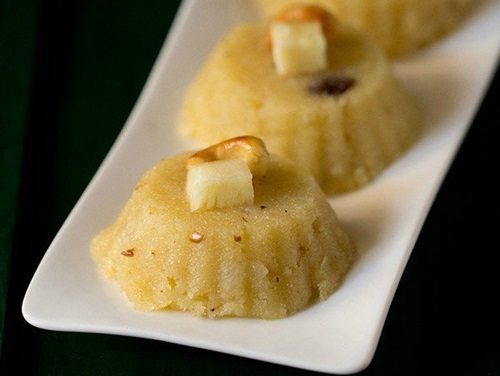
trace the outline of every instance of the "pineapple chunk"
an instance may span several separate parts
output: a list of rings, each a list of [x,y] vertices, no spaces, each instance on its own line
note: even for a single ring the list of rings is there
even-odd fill
[[[289,75],[305,73],[314,73],[322,70],[327,67],[327,41],[319,21],[308,21],[306,22],[273,22],[270,27],[273,59],[278,74],[283,75]]]
[[[249,204],[253,203],[254,192],[252,182],[252,174],[244,161],[239,159],[227,159],[222,160],[207,162],[195,165],[189,167],[187,175],[186,191],[191,210],[221,208]]]

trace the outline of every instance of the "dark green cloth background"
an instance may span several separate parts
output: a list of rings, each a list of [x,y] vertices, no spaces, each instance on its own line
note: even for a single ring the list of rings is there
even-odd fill
[[[309,375],[309,372],[213,352],[150,340],[95,334],[53,332],[31,327],[21,316],[21,303],[28,284],[47,247],[109,149],[132,109],[174,17],[179,1],[159,0],[81,0],[67,1],[3,0],[0,10],[0,236],[0,373],[34,375],[142,375],[157,374],[180,375]],[[498,215],[498,188],[489,179],[492,174],[498,175],[498,75],[439,194],[417,243],[393,302],[373,362],[362,375],[399,375],[426,374],[434,370],[473,375],[499,375],[499,342],[496,335],[498,312],[494,304],[498,299],[498,276],[493,260],[498,252],[497,220],[487,221],[485,213],[492,212]]]

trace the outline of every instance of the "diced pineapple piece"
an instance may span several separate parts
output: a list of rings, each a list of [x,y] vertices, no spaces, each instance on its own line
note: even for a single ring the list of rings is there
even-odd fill
[[[270,27],[273,58],[277,72],[281,75],[289,75],[305,73],[312,73],[320,71],[327,67],[327,41],[319,21],[308,21],[306,22],[273,22]]]
[[[191,210],[220,208],[250,204],[253,202],[254,192],[252,182],[252,175],[246,163],[239,159],[227,159],[197,164],[189,167],[187,175],[186,191]]]

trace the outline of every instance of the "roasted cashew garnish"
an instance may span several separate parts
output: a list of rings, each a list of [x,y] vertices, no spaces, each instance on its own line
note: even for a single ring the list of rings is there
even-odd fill
[[[201,163],[227,159],[241,159],[246,163],[253,176],[257,177],[265,175],[269,164],[269,154],[263,141],[259,138],[247,135],[233,138],[224,141],[197,152],[187,159],[186,164],[188,168]]]
[[[276,15],[272,19],[266,34],[266,45],[268,48],[272,48],[271,28],[270,26],[272,22],[298,22],[319,21],[321,25],[323,33],[328,40],[333,28],[334,18],[329,12],[320,7],[312,5],[292,5]]]

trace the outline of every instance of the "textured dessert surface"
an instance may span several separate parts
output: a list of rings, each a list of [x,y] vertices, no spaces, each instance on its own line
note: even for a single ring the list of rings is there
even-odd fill
[[[358,188],[366,184],[406,150],[417,137],[419,126],[419,113],[415,102],[400,86],[393,74],[389,63],[379,48],[357,32],[339,24],[332,28],[328,48],[328,68],[320,73],[285,77],[277,75],[269,47],[265,44],[267,25],[244,25],[236,28],[220,41],[195,79],[186,95],[179,124],[179,130],[185,136],[206,145],[244,134],[251,134],[262,138],[270,151],[287,157],[308,170],[327,193],[338,193]]]
[[[348,23],[369,35],[391,56],[401,56],[409,53],[438,39],[455,28],[465,17],[470,11],[475,1],[471,0],[301,0],[299,3],[319,5],[331,11],[343,22]],[[264,16],[270,17],[284,8],[298,2],[291,0],[256,0]]]
[[[326,299],[337,288],[353,262],[355,252],[352,244],[341,228],[332,209],[314,180],[300,168],[279,157],[273,156],[267,173],[264,177],[254,178],[255,199],[252,205],[212,210],[200,210],[191,212],[186,198],[185,187],[187,154],[162,160],[141,179],[116,221],[95,237],[92,243],[92,252],[105,276],[115,280],[137,309],[144,310],[172,309],[189,311],[196,315],[213,317],[228,316],[256,317],[269,319],[280,318],[304,308],[313,302]]]

